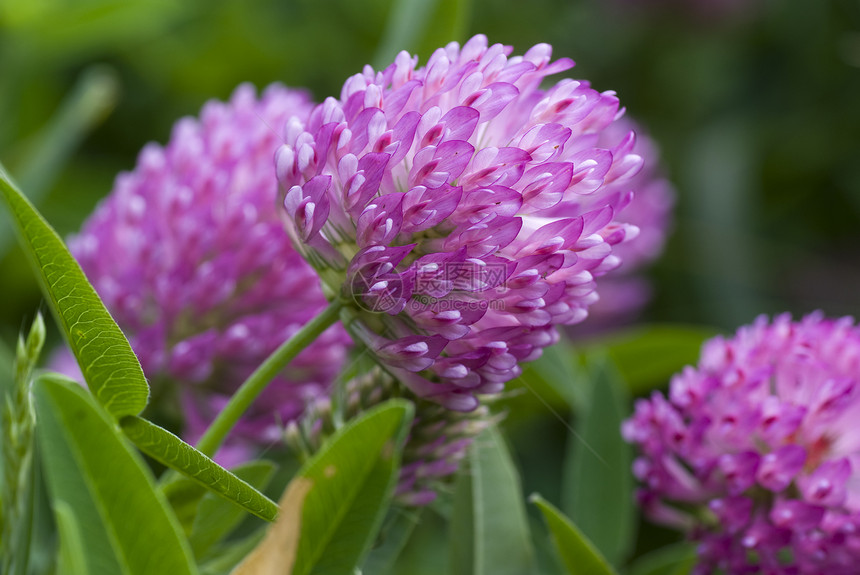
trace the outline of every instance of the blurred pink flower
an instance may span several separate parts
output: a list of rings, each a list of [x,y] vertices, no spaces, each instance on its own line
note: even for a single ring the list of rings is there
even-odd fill
[[[239,86],[228,103],[212,101],[205,105],[199,117],[179,120],[166,147],[149,144],[141,151],[135,171],[119,175],[112,191],[69,244],[72,251],[122,329],[126,332],[156,393],[178,391],[185,418],[185,439],[196,441],[236,388],[270,353],[327,305],[315,271],[294,251],[277,215],[277,182],[271,160],[280,143],[281,129],[289,117],[306,118],[313,106],[305,93],[273,84],[258,99],[251,85]],[[246,455],[246,447],[265,445],[280,439],[283,423],[299,416],[307,402],[327,391],[343,363],[350,339],[337,325],[297,357],[285,372],[272,383],[239,424],[218,459],[232,463]]]
[[[764,316],[729,339],[718,337],[706,343],[697,369],[689,367],[673,378],[668,400],[656,391],[650,400],[638,400],[635,413],[622,427],[625,438],[639,446],[642,455],[634,462],[634,473],[643,484],[639,499],[646,513],[655,520],[684,529],[700,542],[698,574],[708,574],[717,568],[732,574],[752,573],[817,575],[854,573],[860,556],[860,414],[860,332],[851,318],[831,320],[814,313],[795,323],[785,314],[769,322]]]

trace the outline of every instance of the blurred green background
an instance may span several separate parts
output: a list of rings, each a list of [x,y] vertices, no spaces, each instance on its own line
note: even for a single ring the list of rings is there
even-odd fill
[[[160,0],[6,0],[0,4],[0,158],[62,236],[73,232],[108,191],[117,172],[133,168],[138,151],[149,141],[165,143],[177,117],[196,114],[208,98],[226,99],[239,83],[249,81],[261,88],[274,81],[309,88],[317,99],[338,95],[343,80],[366,64],[386,65],[400,48],[419,53],[423,63],[433,48],[480,33],[521,53],[539,41],[553,44],[555,57],[572,57],[578,64],[569,75],[590,80],[598,90],[615,89],[629,114],[643,124],[660,146],[665,167],[678,192],[674,229],[663,258],[650,269],[656,296],[642,317],[643,324],[685,324],[729,331],[763,313],[823,311],[829,315],[860,314],[860,104],[860,2],[853,0],[719,2],[715,0],[544,0],[522,1],[380,0],[222,0],[171,2]],[[554,392],[547,384],[548,406],[529,393],[508,421],[528,488],[540,488],[552,498],[561,464],[551,456],[569,433],[551,413]],[[41,295],[3,215],[0,222],[0,341],[7,349],[40,306]],[[694,359],[701,333],[693,329],[685,341],[675,330],[666,341],[682,351],[665,359],[665,372]],[[628,377],[640,348],[622,350],[621,372]],[[665,381],[663,370],[655,369],[634,392]],[[438,534],[429,518],[422,536],[432,543]]]

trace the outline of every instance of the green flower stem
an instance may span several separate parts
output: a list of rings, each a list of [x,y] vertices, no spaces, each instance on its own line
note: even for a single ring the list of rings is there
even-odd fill
[[[338,320],[342,302],[335,300],[324,310],[279,347],[252,373],[231,398],[206,431],[196,446],[199,451],[211,457],[221,445],[228,434],[240,418],[273,378],[291,362],[297,355],[314,341],[324,331]]]

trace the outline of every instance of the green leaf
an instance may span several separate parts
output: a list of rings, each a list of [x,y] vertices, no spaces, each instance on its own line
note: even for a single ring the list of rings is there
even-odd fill
[[[281,514],[261,544],[235,571],[236,575],[263,575],[289,573],[293,575],[352,575],[356,566],[360,565],[377,535],[398,479],[400,453],[413,416],[413,406],[404,400],[390,400],[348,423],[336,434],[330,438],[319,452],[306,463],[289,485],[280,503]]]
[[[660,548],[636,559],[627,570],[627,575],[687,575],[696,563],[696,550],[694,545],[687,542]]]
[[[466,33],[471,15],[472,0],[437,0],[428,20],[424,23],[423,34],[415,48],[415,52],[420,55],[426,61],[435,49],[442,47],[450,42],[463,39]]]
[[[616,575],[615,571],[597,549],[575,525],[556,508],[537,494],[533,494],[530,499],[542,512],[556,548],[569,575]]]
[[[385,31],[377,49],[374,61],[377,68],[381,69],[391,63],[398,52],[404,50],[421,54],[425,60],[434,50],[462,37],[466,30],[471,9],[471,0],[398,0],[392,7]]]
[[[587,399],[587,390],[583,384],[585,378],[579,365],[576,352],[568,341],[564,341],[544,349],[542,355],[538,360],[526,364],[522,377],[534,391],[546,399],[550,404],[555,403],[560,407],[570,407],[578,410],[584,405]],[[553,396],[558,396],[562,401],[552,402]]]
[[[149,389],[140,365],[128,342],[58,235],[24,196],[11,182],[0,165],[0,194],[10,212],[21,243],[43,288],[47,300],[80,366],[87,384],[100,403],[116,418],[137,414],[147,405]]]
[[[61,376],[50,374],[38,378],[35,385],[36,408],[39,424],[37,430],[45,472],[53,501],[66,503],[72,510],[78,525],[89,572],[125,575],[164,573],[179,575],[196,573],[190,549],[163,496],[156,489],[152,475],[138,454],[124,439],[110,417],[80,385]]]
[[[469,467],[465,477],[470,477],[470,493],[455,494],[455,505],[459,506],[471,500],[471,520],[473,549],[471,553],[462,547],[454,549],[455,569],[471,575],[527,575],[536,571],[530,532],[518,473],[499,430],[493,425],[478,436],[469,448]],[[463,561],[468,559],[470,554],[472,560],[471,569],[464,571]],[[453,521],[459,521],[456,508]]]
[[[474,502],[472,484],[472,475],[467,461],[463,463],[458,471],[454,487],[452,506],[453,510],[450,521],[449,544],[451,575],[472,575],[475,561],[474,528]]]
[[[199,504],[189,539],[193,552],[199,560],[215,545],[232,532],[246,516],[242,508],[236,505],[233,501],[228,502],[211,492],[203,496]],[[240,465],[230,471],[233,475],[259,490],[265,489],[274,472],[274,464],[267,461],[257,461]]]
[[[717,333],[713,328],[681,325],[650,325],[636,328],[607,338],[589,347],[590,350],[605,350],[616,366],[628,388],[633,394],[641,394],[655,388],[668,386],[671,377],[685,366],[697,364],[702,344]]]
[[[200,502],[207,493],[207,489],[200,483],[178,474],[167,483],[159,483],[159,487],[166,498],[186,535],[190,535]]]
[[[265,529],[259,529],[259,530],[244,538],[237,541],[233,541],[220,545],[210,554],[211,558],[206,560],[200,566],[200,575],[227,575],[231,573],[235,567],[259,545],[265,533]]]
[[[57,570],[57,575],[92,575],[87,567],[86,556],[80,530],[71,507],[65,502],[61,500],[55,503],[54,509],[59,535],[59,560]]]
[[[590,360],[590,384],[589,402],[576,423],[577,434],[568,437],[568,451],[565,461],[562,498],[565,511],[613,565],[619,565],[629,554],[633,541],[636,517],[633,503],[632,448],[621,437],[620,426],[629,411],[629,400],[625,388],[612,364],[599,356]]]
[[[273,521],[277,514],[277,505],[261,493],[170,432],[144,419],[134,416],[126,416],[119,422],[124,434],[142,451],[154,459],[196,481],[208,489],[264,520]]]
[[[379,545],[371,550],[361,569],[362,573],[377,575],[388,575],[392,570],[398,558],[405,547],[420,518],[422,509],[411,509],[391,508],[389,512],[389,516],[384,524],[379,537]]]
[[[39,447],[39,442],[35,440],[33,465],[32,518],[31,542],[29,560],[29,575],[44,575],[54,573],[58,558],[56,543],[57,532],[56,519],[53,509],[53,502],[48,491],[42,460],[42,453]]]

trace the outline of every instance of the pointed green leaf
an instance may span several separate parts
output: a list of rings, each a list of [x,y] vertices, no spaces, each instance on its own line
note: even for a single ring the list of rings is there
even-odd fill
[[[529,498],[542,512],[556,548],[569,575],[616,575],[615,571],[597,549],[575,525],[557,509],[538,494],[534,494]]]
[[[413,406],[404,400],[390,400],[346,424],[339,432],[329,439],[320,451],[306,463],[289,485],[281,502],[281,514],[261,544],[235,571],[236,575],[264,575],[286,573],[293,575],[352,575],[356,566],[360,565],[378,533],[398,478],[400,454],[413,417]]]
[[[581,409],[587,398],[587,390],[584,384],[586,379],[579,364],[576,350],[566,340],[545,349],[539,359],[526,365],[521,377],[535,393],[539,393],[547,402],[560,408],[571,408],[575,410]]]
[[[38,439],[35,443],[33,466],[32,520],[29,566],[31,574],[43,574],[50,573],[57,561],[57,553],[55,538],[57,532],[56,519],[53,510],[53,502],[48,491],[45,479],[41,452]]]
[[[200,502],[207,492],[206,488],[200,483],[178,474],[166,484],[159,483],[159,488],[166,498],[186,535],[190,535]]]
[[[193,552],[198,559],[202,558],[210,549],[233,531],[246,516],[244,510],[233,501],[217,496],[213,491],[205,494],[199,504],[189,539]],[[231,474],[258,490],[264,489],[274,473],[274,464],[267,461],[255,461],[238,466],[230,470]]]
[[[423,31],[420,41],[415,48],[415,52],[426,60],[432,53],[436,49],[447,44],[452,41],[464,40],[471,14],[473,0],[438,0],[435,5],[428,21],[424,22]]]
[[[72,509],[68,504],[61,500],[55,503],[54,509],[59,535],[59,553],[57,575],[92,575],[87,567],[86,556],[79,528]]]
[[[344,573],[351,574],[354,568],[362,562],[377,536],[398,480],[401,451],[412,422],[414,410],[410,403],[399,400],[392,400],[347,424],[318,455],[308,462],[297,476],[314,481],[314,488],[310,493],[302,514],[302,531],[294,574],[311,573],[316,575]]]
[[[588,403],[576,423],[577,435],[569,435],[562,490],[563,508],[608,560],[614,565],[620,565],[629,553],[633,542],[636,517],[633,502],[632,449],[621,437],[620,428],[623,420],[629,412],[629,400],[624,386],[613,367],[605,358],[594,357],[589,366],[591,383]]]
[[[690,543],[680,543],[657,549],[636,559],[627,570],[627,575],[687,575],[695,565],[697,557],[695,545]]]
[[[230,541],[218,546],[211,554],[211,558],[206,560],[200,566],[200,575],[227,575],[232,573],[234,568],[259,545],[265,533],[266,529],[262,528],[246,537],[237,541]]]
[[[247,511],[267,521],[273,521],[277,513],[277,505],[261,493],[170,432],[146,420],[136,416],[126,416],[119,422],[124,434],[142,451],[154,459],[192,479],[222,497],[235,503]]]
[[[49,374],[38,378],[35,387],[38,437],[49,488],[53,501],[66,503],[73,511],[86,553],[87,568],[90,572],[129,575],[162,573],[193,575],[196,571],[190,549],[182,534],[178,523],[160,492],[156,490],[153,477],[139,455],[125,440],[109,416],[80,385],[59,375]]]
[[[460,40],[466,29],[471,8],[471,0],[397,0],[389,12],[389,19],[373,60],[377,68],[382,69],[389,64],[400,50],[407,50],[413,53],[417,52],[425,59],[437,48],[455,40]]]
[[[410,509],[392,508],[389,512],[389,516],[384,523],[379,538],[379,545],[371,550],[362,567],[362,573],[378,575],[388,575],[393,569],[397,559],[405,547],[421,516],[421,508],[414,510]]]
[[[147,405],[149,389],[140,365],[128,342],[59,236],[10,180],[0,165],[0,194],[10,213],[21,243],[42,286],[46,298],[80,366],[87,384],[100,403],[115,417],[138,414]]]
[[[492,426],[480,434],[470,447],[469,459],[472,482],[474,560],[472,574],[477,575],[527,575],[536,571],[530,533],[519,476],[503,438],[497,427]]]
[[[450,524],[449,540],[450,568],[452,575],[472,575],[474,566],[474,506],[472,484],[472,476],[467,461],[460,467],[456,478],[452,505],[453,509]]]

